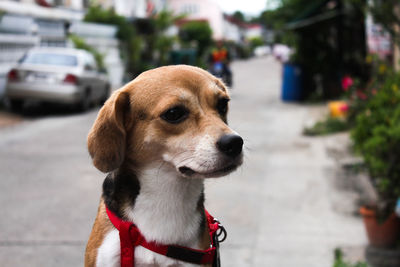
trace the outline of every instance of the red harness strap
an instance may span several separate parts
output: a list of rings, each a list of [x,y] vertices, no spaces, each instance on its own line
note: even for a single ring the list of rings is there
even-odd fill
[[[205,212],[207,219],[211,243],[211,247],[205,250],[201,250],[175,245],[166,245],[158,244],[155,242],[147,242],[144,237],[140,232],[136,225],[131,222],[124,221],[106,207],[106,211],[109,218],[112,223],[119,231],[121,251],[121,267],[134,267],[134,251],[137,246],[141,246],[154,252],[165,256],[190,263],[201,264],[212,264],[216,253],[216,247],[214,243],[214,233],[220,228],[217,220],[215,220],[205,209]]]

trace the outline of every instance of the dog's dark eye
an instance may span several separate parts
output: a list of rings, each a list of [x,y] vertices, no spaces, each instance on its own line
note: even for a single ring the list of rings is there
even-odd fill
[[[169,109],[162,114],[161,117],[164,120],[170,123],[176,124],[181,122],[186,119],[189,113],[189,111],[184,107],[178,106]]]
[[[222,98],[218,100],[217,107],[216,107],[219,114],[223,116],[225,116],[227,112],[228,108],[228,104],[229,100],[230,99]]]

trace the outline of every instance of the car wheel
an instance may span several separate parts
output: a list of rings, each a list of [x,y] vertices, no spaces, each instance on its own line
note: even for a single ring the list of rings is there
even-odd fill
[[[9,100],[10,108],[11,110],[16,111],[21,111],[24,105],[24,100],[18,99],[11,99]]]
[[[108,98],[110,94],[110,87],[108,84],[105,88],[103,93],[100,99],[100,105],[103,105],[106,101]]]
[[[89,109],[91,103],[90,98],[90,90],[89,92],[88,88],[82,96],[78,104],[77,105],[77,109],[80,111],[85,111]]]

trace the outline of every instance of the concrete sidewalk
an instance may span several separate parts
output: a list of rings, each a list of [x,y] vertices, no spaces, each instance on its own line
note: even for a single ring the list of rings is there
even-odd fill
[[[367,243],[361,219],[352,216],[349,210],[355,205],[353,196],[337,187],[335,182],[338,167],[327,151],[331,149],[345,149],[348,141],[346,134],[342,134],[326,137],[313,138],[303,137],[301,133],[305,124],[309,124],[311,120],[321,117],[321,107],[281,103],[280,95],[281,66],[271,58],[239,62],[233,65],[235,84],[232,93],[232,103],[230,117],[230,125],[245,137],[246,155],[245,164],[239,171],[228,178],[209,181],[206,196],[210,211],[221,219],[228,229],[229,237],[222,247],[223,266],[314,267],[327,267],[333,265],[333,250],[337,247],[359,248]]]

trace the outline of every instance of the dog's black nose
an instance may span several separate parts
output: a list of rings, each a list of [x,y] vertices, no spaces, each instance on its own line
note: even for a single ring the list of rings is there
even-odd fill
[[[218,149],[227,156],[234,157],[238,156],[241,153],[243,144],[243,140],[239,135],[231,134],[227,134],[220,137],[216,144]]]

